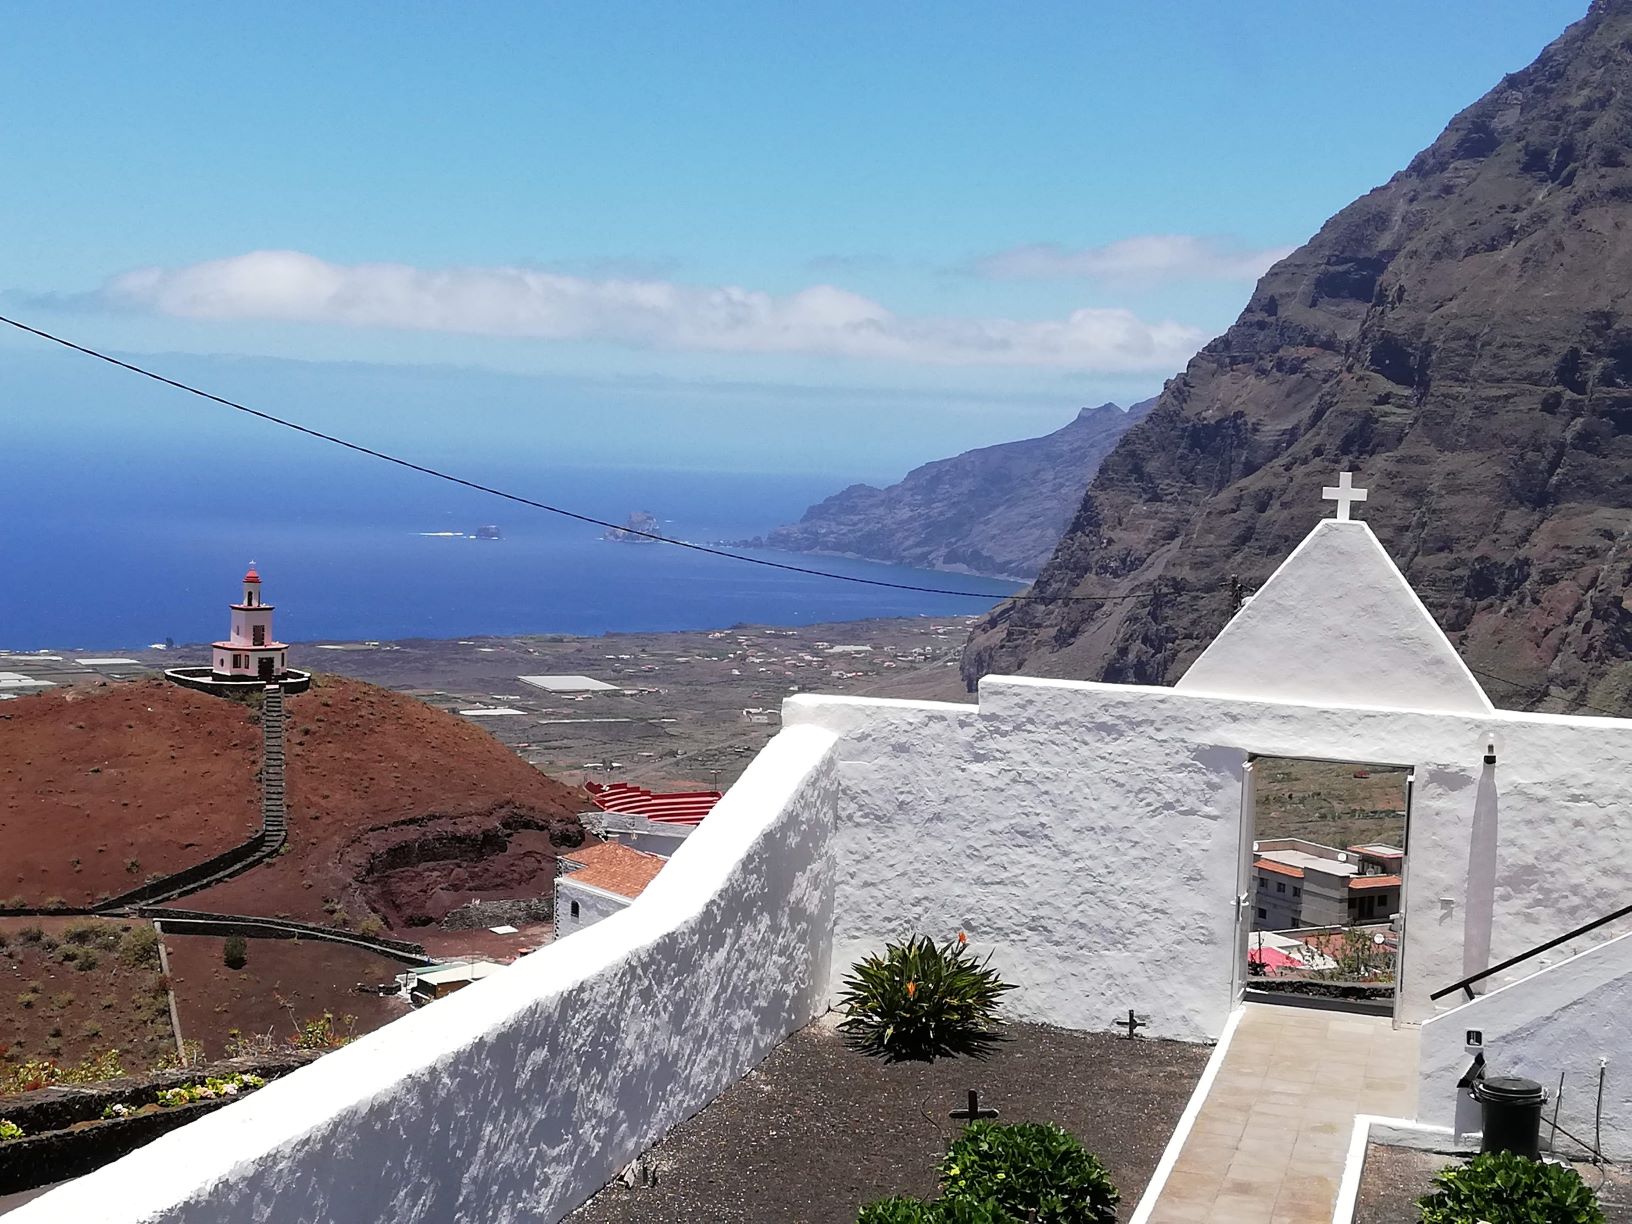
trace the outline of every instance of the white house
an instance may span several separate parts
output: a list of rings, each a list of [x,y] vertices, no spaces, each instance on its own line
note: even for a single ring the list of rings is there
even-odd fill
[[[665,857],[635,849],[613,839],[560,856],[555,880],[554,937],[558,939],[594,924],[629,906],[657,876],[667,861]]]

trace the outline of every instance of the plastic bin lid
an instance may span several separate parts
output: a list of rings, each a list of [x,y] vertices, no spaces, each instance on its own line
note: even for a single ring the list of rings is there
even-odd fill
[[[1545,1102],[1545,1091],[1540,1083],[1523,1077],[1494,1077],[1478,1081],[1474,1088],[1474,1095],[1481,1100],[1515,1104],[1540,1104]]]

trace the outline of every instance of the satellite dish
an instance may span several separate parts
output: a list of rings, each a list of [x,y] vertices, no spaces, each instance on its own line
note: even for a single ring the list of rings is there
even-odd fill
[[[1385,942],[1385,937],[1380,933],[1374,934],[1373,939],[1374,944],[1381,947]]]

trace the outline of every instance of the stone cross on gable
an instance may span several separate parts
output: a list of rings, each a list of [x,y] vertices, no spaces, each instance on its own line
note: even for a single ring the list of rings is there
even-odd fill
[[[1337,521],[1348,521],[1350,517],[1350,506],[1352,502],[1367,501],[1368,491],[1364,488],[1354,487],[1352,483],[1352,473],[1345,471],[1340,474],[1338,486],[1323,487],[1322,494],[1323,499],[1337,501],[1337,513],[1335,517]]]

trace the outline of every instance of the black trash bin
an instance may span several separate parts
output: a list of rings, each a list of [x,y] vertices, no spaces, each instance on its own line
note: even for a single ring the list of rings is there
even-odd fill
[[[1495,1077],[1476,1081],[1471,1090],[1481,1105],[1483,1134],[1481,1152],[1508,1152],[1533,1159],[1539,1159],[1539,1128],[1546,1095],[1542,1085],[1533,1080],[1517,1077]]]

